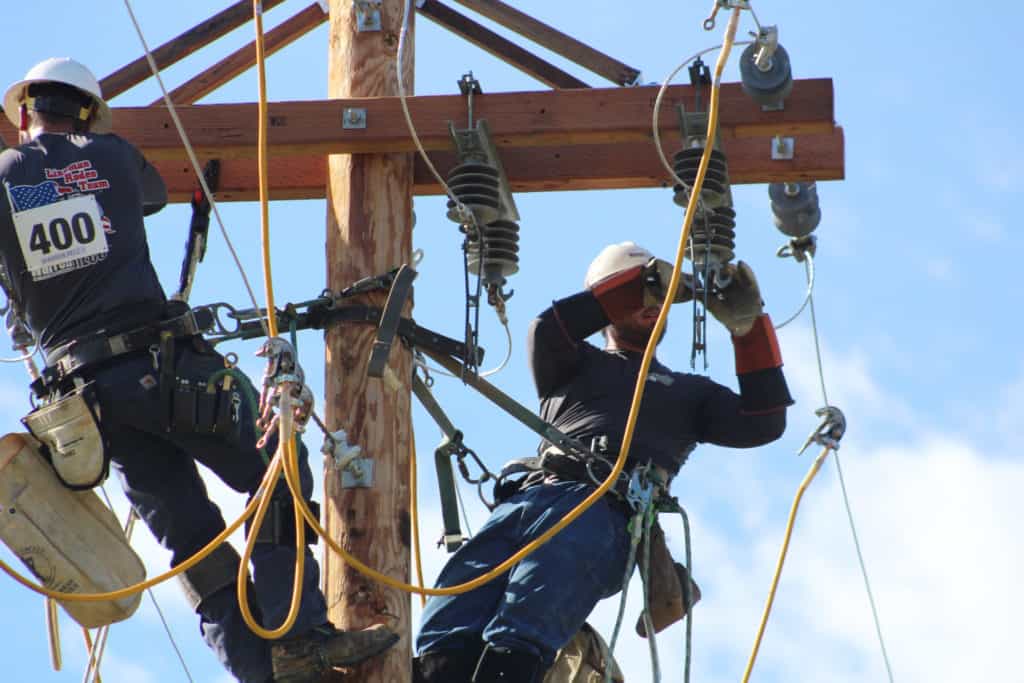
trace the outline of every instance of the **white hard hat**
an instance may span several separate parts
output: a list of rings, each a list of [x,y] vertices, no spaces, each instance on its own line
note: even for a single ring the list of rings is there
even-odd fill
[[[631,241],[627,241],[605,247],[592,262],[588,268],[583,285],[587,288],[613,274],[640,265],[645,265],[655,258],[652,253]]]
[[[20,125],[19,108],[26,94],[27,86],[34,83],[50,82],[64,84],[75,88],[92,97],[96,107],[96,114],[91,126],[91,130],[98,133],[110,132],[112,125],[112,115],[109,107],[103,98],[98,81],[87,67],[69,58],[50,58],[37,64],[30,69],[22,80],[15,83],[8,88],[3,99],[3,105],[6,116],[16,127]]]

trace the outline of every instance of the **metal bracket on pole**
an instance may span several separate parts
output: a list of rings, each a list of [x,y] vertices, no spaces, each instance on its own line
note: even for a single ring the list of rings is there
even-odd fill
[[[776,135],[771,141],[771,160],[793,160],[795,153],[795,139],[792,137],[784,137],[780,135]]]
[[[346,468],[342,471],[342,488],[372,488],[374,483],[374,463],[373,459],[367,458],[356,458],[350,462]]]
[[[363,32],[382,31],[381,9],[382,0],[354,0],[357,20],[357,32]]]
[[[344,129],[365,129],[367,126],[367,113],[365,108],[344,108],[343,111],[342,121]]]

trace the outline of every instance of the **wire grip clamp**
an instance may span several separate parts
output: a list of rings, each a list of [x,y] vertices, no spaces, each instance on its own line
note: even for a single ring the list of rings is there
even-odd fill
[[[816,443],[826,448],[837,451],[840,446],[840,442],[846,430],[846,420],[842,411],[834,406],[825,406],[814,411],[817,416],[822,417],[822,421],[816,429],[812,432],[799,450],[797,455],[801,455],[812,443]]]

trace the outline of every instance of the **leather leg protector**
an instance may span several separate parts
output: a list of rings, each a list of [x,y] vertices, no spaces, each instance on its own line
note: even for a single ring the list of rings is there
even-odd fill
[[[199,563],[178,576],[188,601],[197,612],[202,601],[222,589],[235,583],[241,559],[236,550],[225,541]]]
[[[539,656],[530,653],[503,647],[498,647],[488,643],[476,667],[471,683],[541,683],[543,679],[547,669]]]

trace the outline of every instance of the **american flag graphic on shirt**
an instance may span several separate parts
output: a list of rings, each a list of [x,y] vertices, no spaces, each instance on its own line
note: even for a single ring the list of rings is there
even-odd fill
[[[34,185],[9,186],[9,193],[15,213],[54,203],[62,198],[56,181],[50,180]]]

